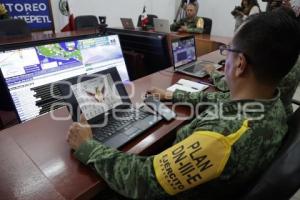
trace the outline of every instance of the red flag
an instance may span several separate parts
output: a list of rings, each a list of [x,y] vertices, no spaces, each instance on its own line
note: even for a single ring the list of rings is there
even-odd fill
[[[69,17],[69,21],[67,25],[64,26],[61,30],[61,32],[72,31],[76,28],[75,27],[74,17],[72,13]]]

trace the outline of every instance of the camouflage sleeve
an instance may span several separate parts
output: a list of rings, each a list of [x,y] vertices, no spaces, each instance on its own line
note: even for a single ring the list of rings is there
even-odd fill
[[[183,23],[182,24],[182,20],[181,20],[177,22],[175,22],[173,23],[170,28],[172,32],[173,31],[176,31],[181,27]]]
[[[190,33],[203,33],[204,31],[204,19],[200,17],[197,17],[197,21],[195,23],[195,27],[188,27],[187,32]]]
[[[179,90],[176,90],[173,95],[173,102],[176,103],[189,103],[193,105],[193,106],[197,106],[199,103],[204,102],[212,103],[222,101],[228,100],[229,98],[229,93],[227,92],[205,92],[205,91],[190,93],[192,92],[187,92]]]
[[[213,71],[210,75],[211,79],[212,77],[213,83],[215,86],[216,87],[220,90],[224,92],[230,91],[229,90],[228,86],[224,78],[224,74],[218,71]]]
[[[187,31],[189,33],[203,33],[204,29],[202,28],[188,28]]]
[[[138,199],[149,199],[162,198],[168,196],[156,180],[155,173],[153,167],[153,157],[145,157],[133,155],[129,155],[116,150],[105,146],[98,142],[94,140],[90,140],[85,143],[81,145],[75,153],[75,157],[85,164],[92,164],[100,175],[112,189],[121,194],[129,198]]]

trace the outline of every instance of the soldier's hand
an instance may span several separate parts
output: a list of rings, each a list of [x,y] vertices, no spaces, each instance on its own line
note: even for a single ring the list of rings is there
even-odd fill
[[[148,90],[146,95],[151,95],[156,97],[161,101],[167,101],[172,100],[173,96],[173,92],[171,92],[161,89],[157,88],[153,88],[150,90]]]
[[[186,32],[188,28],[186,27],[188,26],[180,26],[182,27],[178,30],[182,32]]]
[[[67,137],[67,141],[72,150],[77,150],[80,146],[80,145],[84,143],[92,138],[92,132],[91,127],[90,127],[85,119],[81,118],[80,123],[73,123],[69,129]]]
[[[203,69],[209,74],[210,74],[215,71],[216,71],[215,67],[211,64],[205,64]]]

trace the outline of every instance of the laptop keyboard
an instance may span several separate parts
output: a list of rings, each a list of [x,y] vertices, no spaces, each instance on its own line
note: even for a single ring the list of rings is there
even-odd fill
[[[109,115],[107,121],[107,125],[103,127],[95,128],[93,130],[93,134],[95,138],[102,142],[103,142],[114,135],[119,133],[119,131],[125,128],[135,122],[144,119],[153,114],[134,109],[136,110],[131,110],[127,112],[121,112],[116,114],[118,118],[119,119],[114,118],[113,115]]]

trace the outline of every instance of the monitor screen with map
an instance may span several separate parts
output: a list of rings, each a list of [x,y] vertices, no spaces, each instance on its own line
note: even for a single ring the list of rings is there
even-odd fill
[[[20,121],[23,122],[45,113],[49,112],[52,104],[59,100],[54,98],[54,96],[59,96],[59,89],[51,86],[52,83],[85,74],[92,74],[109,68],[116,67],[123,81],[129,80],[126,67],[121,48],[118,36],[112,34],[111,36],[95,37],[83,39],[75,39],[71,41],[62,41],[54,43],[40,45],[0,52],[0,66],[2,77],[6,84]]]

